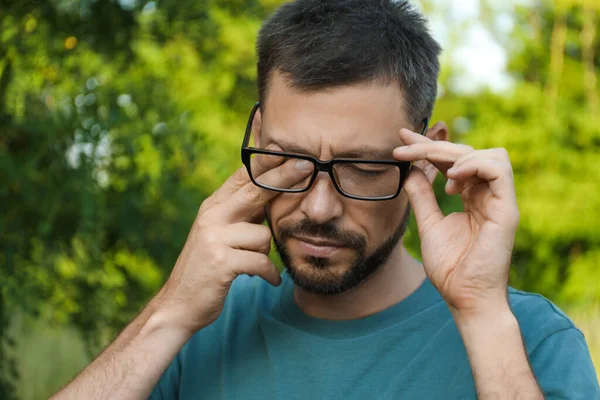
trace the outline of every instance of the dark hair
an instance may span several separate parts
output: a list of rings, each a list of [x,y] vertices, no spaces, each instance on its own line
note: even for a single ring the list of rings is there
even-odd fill
[[[294,88],[309,91],[338,86],[378,80],[384,83],[397,82],[402,90],[408,107],[407,111],[413,122],[418,124],[431,115],[436,97],[439,68],[438,57],[442,49],[428,31],[424,17],[406,1],[382,0],[297,0],[280,7],[261,27],[257,42],[259,99],[263,104],[272,74],[276,70],[283,72]]]

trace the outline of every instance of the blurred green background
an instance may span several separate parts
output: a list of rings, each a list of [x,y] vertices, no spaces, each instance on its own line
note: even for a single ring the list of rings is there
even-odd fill
[[[0,399],[44,399],[73,377],[125,325],[158,289],[173,266],[201,202],[240,164],[239,147],[247,114],[256,98],[254,41],[261,22],[282,1],[274,0],[61,0],[0,2]],[[599,111],[600,33],[600,3],[593,0],[527,1],[464,0],[460,2],[426,0],[414,2],[430,19],[434,34],[444,45],[440,93],[433,120],[445,120],[451,128],[452,140],[479,148],[506,147],[511,157],[522,218],[515,245],[511,285],[547,296],[567,311],[585,333],[596,364],[600,367],[600,115]],[[461,209],[460,199],[447,197],[439,180],[435,187],[445,212]],[[419,246],[413,221],[405,242],[417,256]]]

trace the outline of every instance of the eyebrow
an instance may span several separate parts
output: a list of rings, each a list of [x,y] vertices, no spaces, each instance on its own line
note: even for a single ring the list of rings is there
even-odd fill
[[[392,150],[384,150],[370,146],[361,146],[361,150],[351,150],[335,153],[336,158],[370,159],[388,159],[393,160]],[[269,143],[278,144],[285,152],[289,152],[307,155],[311,155],[310,151],[297,144],[285,141],[286,140],[277,140],[271,139]]]

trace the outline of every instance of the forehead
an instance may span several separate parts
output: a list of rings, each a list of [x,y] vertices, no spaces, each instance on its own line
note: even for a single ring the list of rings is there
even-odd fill
[[[396,84],[383,84],[376,81],[307,92],[292,88],[281,74],[275,73],[272,77],[264,107],[261,138],[261,145],[265,146],[274,142],[280,144],[286,151],[295,151],[284,146],[293,146],[318,157],[338,157],[342,154],[363,152],[367,150],[388,153],[390,159],[393,148],[401,144],[397,134],[402,127],[415,128],[410,125],[402,92]]]

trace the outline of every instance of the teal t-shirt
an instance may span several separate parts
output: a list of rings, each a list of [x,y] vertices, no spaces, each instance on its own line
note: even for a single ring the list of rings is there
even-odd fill
[[[258,277],[240,276],[234,281],[222,313],[214,323],[195,334],[179,353],[165,372],[149,399],[288,399],[476,399],[475,387],[465,349],[447,305],[428,280],[403,301],[379,313],[358,320],[336,321],[313,318],[303,313],[293,300],[293,281],[284,273],[282,284],[277,289]],[[558,308],[542,296],[510,289],[510,302],[521,328],[531,365],[547,399],[600,399],[600,389],[584,336]]]

